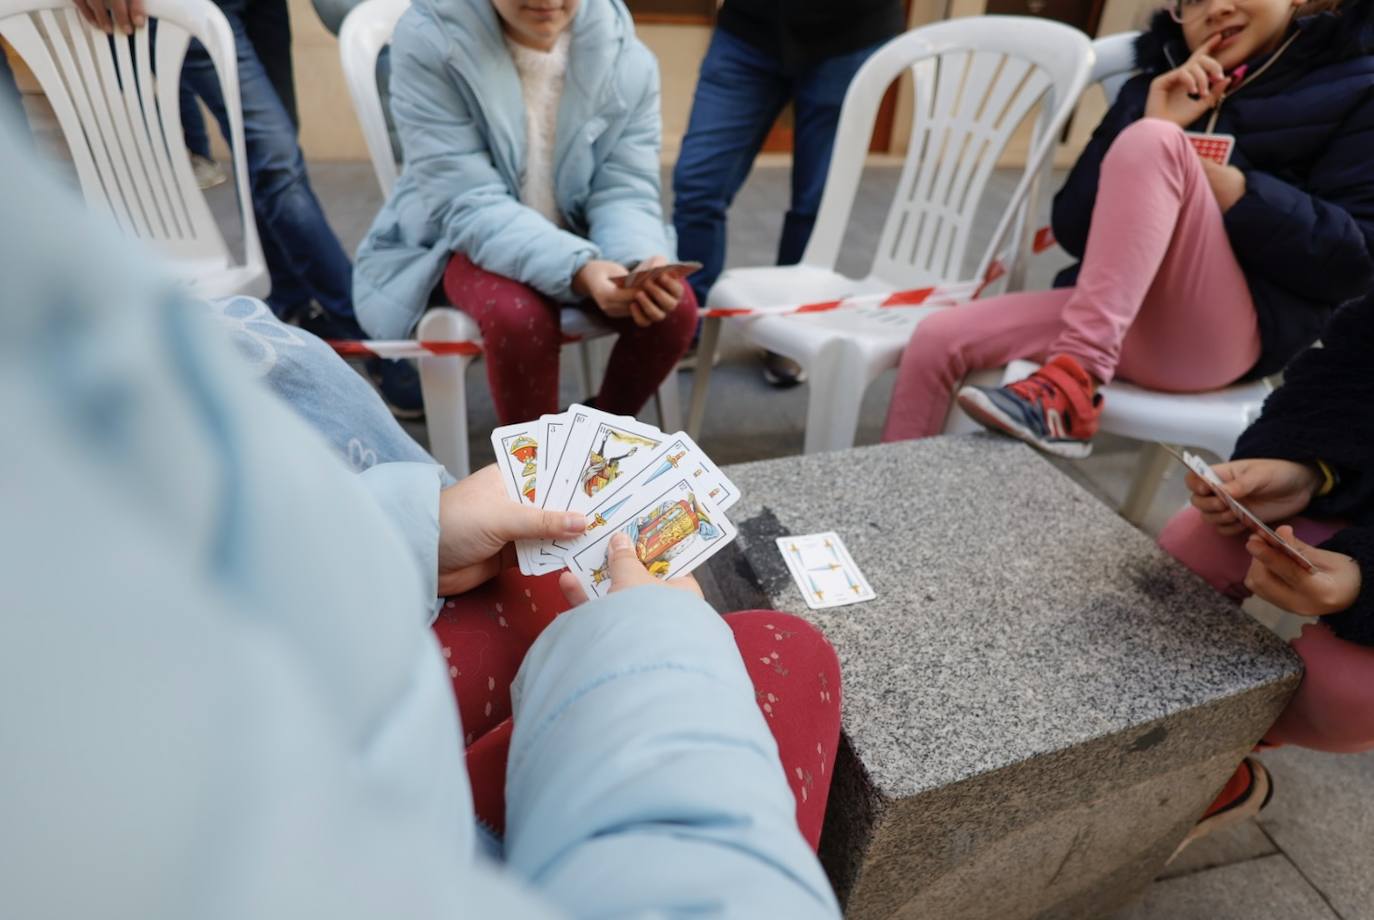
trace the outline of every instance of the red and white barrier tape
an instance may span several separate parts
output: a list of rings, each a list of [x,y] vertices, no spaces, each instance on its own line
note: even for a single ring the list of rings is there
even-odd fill
[[[1004,262],[999,258],[991,260],[983,279],[886,293],[863,295],[806,304],[745,308],[705,308],[699,314],[707,318],[736,318],[752,316],[802,315],[863,308],[901,308],[919,306],[955,306],[978,298],[986,288],[1006,274]],[[365,340],[361,341],[332,340],[327,343],[343,357],[416,358],[430,356],[478,356],[484,351],[480,341]],[[1056,245],[1050,227],[1043,227],[1034,234],[1031,252],[1038,254]],[[564,343],[579,341],[579,337],[564,335]]]

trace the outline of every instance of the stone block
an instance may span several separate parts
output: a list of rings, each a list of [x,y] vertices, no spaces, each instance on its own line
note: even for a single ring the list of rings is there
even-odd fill
[[[837,648],[844,674],[843,730],[820,854],[851,918],[1084,918],[1105,916],[1148,884],[1239,761],[1278,714],[1300,679],[1301,665],[1292,652],[1030,449],[1004,439],[977,434],[753,463],[728,468],[743,497],[730,513],[741,533],[735,547],[713,560],[708,579],[726,607],[767,606],[798,612],[820,628]],[[879,596],[868,604],[809,611],[772,542],[774,536],[837,530]]]

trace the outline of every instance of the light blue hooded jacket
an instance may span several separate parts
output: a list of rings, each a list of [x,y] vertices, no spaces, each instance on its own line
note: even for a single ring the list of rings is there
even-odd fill
[[[507,783],[507,831],[499,863],[486,857],[474,824],[459,724],[445,661],[427,624],[436,590],[439,467],[423,462],[383,462],[357,475],[324,437],[258,381],[210,311],[146,268],[149,256],[86,213],[20,153],[0,111],[0,505],[0,918],[172,920],[714,916],[812,918],[839,916],[822,871],[796,828],[792,796],[729,628],[705,603],[663,586],[637,588],[561,616],[532,647],[513,687],[515,721]],[[283,335],[258,341],[260,364],[290,360],[308,349]]]
[[[424,310],[452,252],[463,252],[482,268],[529,285],[558,301],[572,302],[571,278],[588,261],[597,257],[630,265],[655,254],[676,257],[661,210],[659,76],[656,58],[634,35],[632,18],[619,0],[583,0],[572,22],[568,70],[557,119],[554,160],[554,197],[568,229],[562,230],[518,200],[526,149],[525,112],[520,81],[491,0],[417,0],[397,25],[392,46],[391,108],[405,153],[403,173],[358,251],[354,273],[354,304],[361,324],[373,337],[407,337]]]

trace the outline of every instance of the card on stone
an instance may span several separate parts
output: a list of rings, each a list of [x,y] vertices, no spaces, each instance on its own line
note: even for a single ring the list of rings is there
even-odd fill
[[[821,609],[848,605],[876,598],[876,594],[858,567],[838,534],[834,532],[776,538],[776,544],[810,609]]]
[[[651,574],[664,580],[688,574],[735,538],[737,530],[705,493],[685,477],[678,477],[662,489],[647,488],[636,491],[636,500],[630,503],[602,530],[568,552],[566,559],[568,567],[581,583],[589,598],[605,596],[611,588],[607,556],[610,539],[617,532],[627,533],[639,558]]]

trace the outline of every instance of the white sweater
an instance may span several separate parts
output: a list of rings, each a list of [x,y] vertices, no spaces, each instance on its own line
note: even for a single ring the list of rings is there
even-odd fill
[[[523,203],[544,216],[561,228],[564,221],[559,213],[554,191],[554,155],[557,118],[568,62],[569,34],[566,30],[559,37],[553,49],[545,52],[506,40],[521,82],[525,111],[526,135],[526,155],[521,181],[520,199]]]

